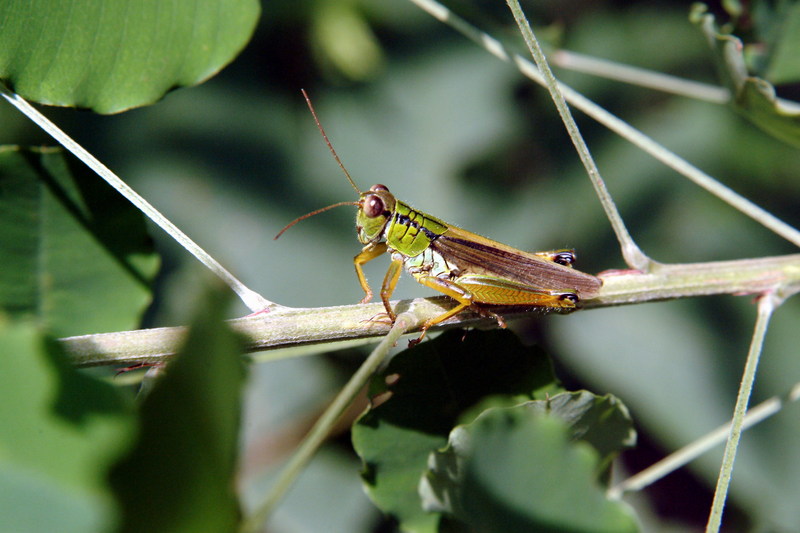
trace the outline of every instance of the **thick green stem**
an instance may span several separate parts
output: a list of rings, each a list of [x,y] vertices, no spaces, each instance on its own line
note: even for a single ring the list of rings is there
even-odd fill
[[[707,263],[660,265],[652,272],[644,274],[633,271],[608,272],[601,275],[604,284],[597,298],[582,302],[585,309],[716,294],[759,294],[776,290],[786,298],[800,289],[800,254],[785,256]],[[284,358],[316,352],[313,345],[338,341],[361,344],[386,335],[390,329],[387,324],[369,319],[385,311],[381,303],[322,308],[288,308],[231,320],[231,326],[245,338],[247,352],[270,350],[269,354],[256,356],[260,360]],[[60,339],[76,366],[121,365],[162,362],[177,351],[186,333],[185,328],[173,327],[78,336]],[[411,311],[424,318],[436,316],[454,303],[447,296],[394,302],[396,312]],[[479,317],[469,312],[463,312],[439,327],[466,326],[480,324],[491,325],[494,320]],[[531,315],[518,309],[497,309],[504,316],[510,318]]]

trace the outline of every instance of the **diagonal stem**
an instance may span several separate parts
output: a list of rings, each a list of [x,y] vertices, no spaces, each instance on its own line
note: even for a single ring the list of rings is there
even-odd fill
[[[767,328],[771,317],[775,309],[781,302],[780,298],[773,292],[764,293],[759,299],[757,318],[735,406],[729,434],[725,449],[712,505],[705,533],[716,533],[720,529],[723,511],[732,475],[733,467],[738,446],[743,428],[744,419],[751,394]]]
[[[681,468],[711,449],[726,441],[733,425],[729,422],[715,429],[707,434],[619,483],[607,491],[608,499],[619,499],[624,493],[639,491]],[[743,423],[742,429],[748,429],[778,413],[789,403],[800,401],[800,383],[796,383],[786,395],[771,397],[753,408],[748,410]]]
[[[240,533],[255,533],[261,530],[264,523],[324,441],[332,427],[371,377],[385,360],[390,349],[407,330],[419,321],[412,313],[401,313],[397,318],[390,331],[359,368],[314,425],[299,447],[291,457],[267,496],[254,512],[245,520]]]
[[[564,124],[586,170],[619,242],[623,256],[629,267],[643,271],[648,271],[652,262],[636,244],[630,235],[597,167],[560,90],[557,82],[548,64],[543,52],[517,0],[507,0],[509,6],[531,54],[540,72],[544,78],[548,89]]]

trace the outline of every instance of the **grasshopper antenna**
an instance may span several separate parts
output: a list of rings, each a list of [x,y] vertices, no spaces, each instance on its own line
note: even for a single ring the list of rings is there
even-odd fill
[[[349,173],[344,166],[337,154],[325,132],[321,124],[310,99],[306,91],[301,89],[303,95],[319,130],[330,151],[351,185],[360,196],[362,193],[355,184]],[[284,227],[274,238],[275,241],[285,232],[290,228],[299,222],[308,218],[336,207],[348,205],[360,206],[359,202],[346,201],[341,202],[318,209],[297,218]]]
[[[310,217],[326,211],[339,206],[351,205],[358,206],[360,202],[345,201],[347,202],[341,202],[318,209],[297,218],[284,227],[273,239],[276,240],[286,231],[297,223]]]
[[[356,192],[360,195],[362,194],[354,182],[349,173],[338,156],[323,128],[310,99],[305,89],[300,89],[304,97],[317,126],[324,140],[337,163]]]

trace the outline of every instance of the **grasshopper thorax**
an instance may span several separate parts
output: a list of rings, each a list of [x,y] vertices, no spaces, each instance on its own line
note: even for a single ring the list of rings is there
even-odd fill
[[[396,202],[395,198],[385,185],[375,184],[367,191],[362,193],[359,200],[356,225],[359,241],[363,244],[379,241],[384,235],[384,231],[394,212]]]

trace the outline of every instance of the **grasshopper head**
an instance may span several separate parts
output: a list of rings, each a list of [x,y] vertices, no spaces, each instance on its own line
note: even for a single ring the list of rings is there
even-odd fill
[[[358,204],[359,209],[357,214],[356,225],[359,240],[363,245],[380,240],[383,236],[384,230],[395,209],[395,198],[385,185],[375,184],[367,191],[361,194]]]

